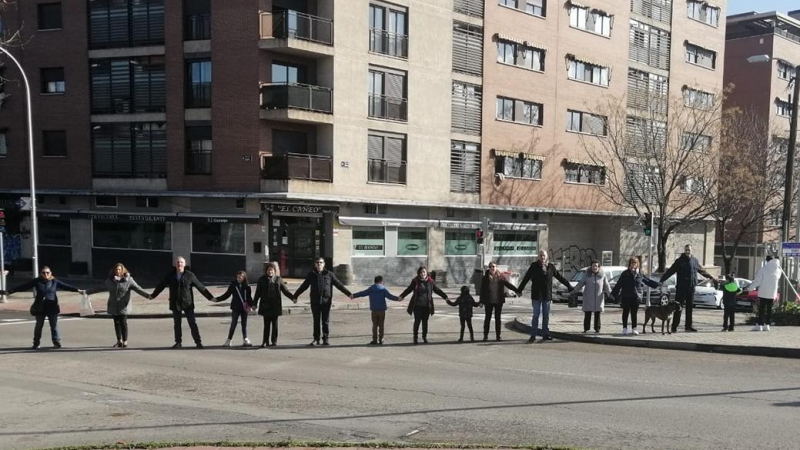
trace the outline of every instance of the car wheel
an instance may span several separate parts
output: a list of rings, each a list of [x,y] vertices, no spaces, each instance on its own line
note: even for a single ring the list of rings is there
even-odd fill
[[[667,294],[662,294],[661,298],[660,296],[660,301],[661,305],[665,305],[669,303],[669,295]]]

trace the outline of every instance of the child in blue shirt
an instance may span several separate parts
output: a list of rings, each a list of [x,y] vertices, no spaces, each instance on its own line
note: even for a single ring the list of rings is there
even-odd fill
[[[398,297],[392,294],[383,286],[383,277],[379,275],[374,278],[374,284],[364,291],[354,293],[352,297],[355,298],[369,296],[372,324],[372,331],[373,337],[369,345],[383,345],[385,314],[387,309],[386,298],[395,301],[399,301]]]

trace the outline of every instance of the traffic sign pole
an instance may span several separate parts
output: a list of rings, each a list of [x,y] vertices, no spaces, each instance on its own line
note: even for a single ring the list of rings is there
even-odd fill
[[[5,292],[6,288],[5,263],[4,256],[4,233],[0,232],[0,290]],[[0,295],[0,303],[6,303],[7,301],[5,294]]]

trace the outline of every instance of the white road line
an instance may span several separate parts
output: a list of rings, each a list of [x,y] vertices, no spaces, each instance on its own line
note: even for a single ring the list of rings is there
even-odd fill
[[[25,324],[31,324],[35,323],[35,320],[31,319],[20,319],[23,321],[20,321],[0,323],[0,326],[14,325]],[[79,320],[83,320],[83,318],[75,317],[77,318],[59,318],[59,322]]]

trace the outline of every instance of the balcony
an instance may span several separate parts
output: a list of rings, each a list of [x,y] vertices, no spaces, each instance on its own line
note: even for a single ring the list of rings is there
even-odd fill
[[[398,58],[407,59],[408,55],[408,36],[387,31],[380,29],[370,29],[370,52],[377,53]]]
[[[290,10],[281,12],[271,13],[265,12],[260,14],[260,37],[259,48],[305,58],[320,58],[333,55],[333,24],[331,20]]]
[[[198,14],[186,16],[184,18],[184,41],[207,40],[211,39],[211,15],[207,13],[205,14]]]
[[[262,158],[262,180],[302,180],[332,183],[332,158],[328,156],[289,153],[282,156],[266,156]]]
[[[406,122],[407,120],[407,99],[403,98],[388,97],[383,95],[369,94],[369,98],[368,113],[370,118],[374,118]]]
[[[484,0],[454,0],[454,11],[463,14],[474,17],[483,18],[484,12]]]
[[[318,86],[292,83],[288,84],[261,84],[261,119],[291,122],[312,123],[333,123],[332,108],[332,89]]]

